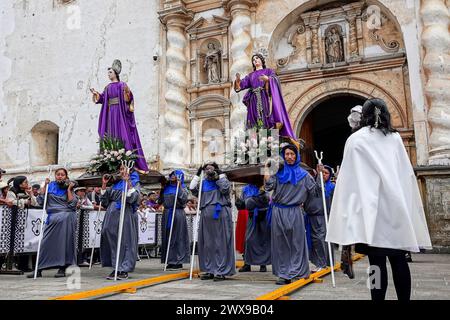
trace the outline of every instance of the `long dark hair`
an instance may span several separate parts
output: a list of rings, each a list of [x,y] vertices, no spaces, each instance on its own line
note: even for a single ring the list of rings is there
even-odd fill
[[[265,59],[262,54],[257,53],[253,55],[251,59],[254,72],[256,69],[256,67],[253,62],[253,58],[256,56],[257,57],[261,60],[263,69],[267,68],[266,67],[266,64]]]
[[[361,127],[367,126],[378,129],[382,131],[384,135],[390,134],[398,131],[392,127],[391,122],[391,117],[385,101],[381,99],[375,98],[373,99],[368,99],[364,104],[362,108]]]
[[[20,193],[24,193],[25,192],[21,190],[20,185],[21,184],[26,180],[27,180],[27,177],[25,176],[18,176],[13,179],[13,187],[9,190],[12,192],[16,195]]]

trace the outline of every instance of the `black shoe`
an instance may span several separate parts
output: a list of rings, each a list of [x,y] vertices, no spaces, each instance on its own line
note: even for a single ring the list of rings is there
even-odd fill
[[[167,268],[165,269],[168,270],[177,270],[182,269],[182,264],[168,264]]]
[[[127,277],[129,277],[127,272],[119,272],[117,278],[121,280],[125,280],[129,278]]]
[[[261,272],[267,272],[267,267],[265,265],[261,265],[260,268],[259,272],[260,271]]]
[[[214,275],[209,273],[207,273],[200,276],[201,281],[202,280],[210,280],[214,278]]]
[[[240,272],[250,272],[251,270],[251,266],[247,264],[243,264],[245,265],[238,270]]]
[[[214,277],[213,281],[216,282],[222,281],[226,280],[225,276],[221,275],[218,275],[214,276]]]
[[[280,277],[276,282],[277,285],[283,285],[290,284],[291,282],[291,280],[289,279],[285,279]]]
[[[66,277],[65,268],[60,268],[54,276],[55,278],[59,278]]]
[[[406,261],[409,263],[412,263],[413,262],[412,257],[410,252],[409,252],[405,254]]]
[[[42,272],[43,271],[39,270],[38,269],[36,277],[39,278],[43,277],[42,276]],[[31,272],[33,273],[27,275],[27,278],[34,278],[34,272]]]
[[[105,278],[108,280],[114,280],[115,276],[115,271],[113,271]],[[121,279],[119,277],[120,272],[118,272],[117,279]]]

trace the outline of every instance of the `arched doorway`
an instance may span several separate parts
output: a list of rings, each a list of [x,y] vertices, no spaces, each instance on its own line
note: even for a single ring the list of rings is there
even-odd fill
[[[335,168],[342,163],[343,150],[345,143],[351,132],[347,119],[351,108],[357,105],[362,105],[366,99],[365,97],[349,94],[339,94],[337,95],[330,95],[319,101],[313,105],[301,124],[298,136],[305,141],[305,146],[301,152],[302,161],[310,167],[315,168],[317,162],[314,155],[314,150],[325,152],[323,162]]]

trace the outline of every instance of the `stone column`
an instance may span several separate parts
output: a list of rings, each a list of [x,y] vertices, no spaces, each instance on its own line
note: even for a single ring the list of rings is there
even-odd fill
[[[422,0],[420,11],[424,27],[422,34],[422,43],[425,53],[423,61],[424,72],[426,78],[424,88],[429,107],[428,114],[428,122],[431,129],[431,133],[429,139],[429,165],[450,165],[450,75],[450,36],[448,28],[450,20],[449,11],[444,0]]]
[[[307,49],[307,53],[308,67],[312,68],[316,68],[321,67],[320,51],[319,42],[319,29],[320,25],[318,21],[320,16],[320,11],[315,11],[300,15],[302,19],[303,19],[307,34],[307,43],[306,45]]]
[[[358,23],[360,23],[361,11],[362,3],[354,3],[343,6],[343,8],[346,14],[346,19],[349,25],[349,36],[348,55],[347,60],[351,62],[357,61],[361,60],[359,47],[358,43],[362,35],[358,35]]]
[[[356,15],[352,15],[347,17],[347,20],[349,24],[349,58],[352,59],[357,58],[359,54],[356,29]]]
[[[186,76],[186,69],[188,60],[186,56],[187,38],[186,39],[185,28],[193,18],[193,14],[189,12],[185,9],[184,1],[166,1],[163,10],[159,12],[160,20],[166,28],[167,46],[165,55],[166,59],[165,88],[165,98],[166,104],[162,132],[162,159],[164,167],[183,166],[189,164],[189,130],[187,110],[188,99],[186,90],[188,85],[188,80]]]
[[[232,38],[231,47],[231,55],[232,63],[230,69],[232,82],[234,81],[236,73],[240,73],[242,77],[251,72],[252,68],[251,58],[252,52],[252,43],[250,27],[251,25],[251,8],[258,5],[259,0],[225,0],[224,4],[230,12],[232,20],[230,28]],[[232,108],[230,117],[231,127],[231,141],[233,142],[239,131],[244,131],[247,111],[245,105],[241,102],[245,93],[237,93],[231,90],[230,97],[232,104]]]
[[[319,25],[317,24],[313,24],[312,26],[311,24],[311,29],[312,35],[311,33],[312,47],[312,63],[314,64],[318,64],[320,63],[320,59],[319,40],[319,36],[318,31]]]

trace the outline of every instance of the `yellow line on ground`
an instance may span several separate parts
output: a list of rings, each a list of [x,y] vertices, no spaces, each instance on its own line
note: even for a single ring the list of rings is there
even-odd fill
[[[170,281],[183,279],[189,277],[189,272],[184,272],[180,273],[159,276],[140,280],[128,282],[118,285],[109,286],[97,289],[61,296],[55,298],[51,298],[51,300],[76,300],[90,298],[98,296],[111,294],[118,293],[135,293],[138,287],[142,287],[168,282]],[[196,271],[193,273],[197,274],[199,272]]]
[[[119,285],[115,285],[71,294],[52,298],[49,300],[74,300],[85,299],[105,295],[119,293],[136,293],[138,287],[144,287],[156,284],[159,284],[171,281],[184,279],[190,276],[189,272],[184,272],[180,273],[159,276],[136,281],[127,282]],[[236,262],[236,267],[241,267],[244,265],[244,261],[238,260]],[[198,269],[193,272],[194,275],[198,275]]]
[[[331,267],[327,268],[310,275],[308,278],[301,279],[291,283],[283,286],[276,290],[263,295],[256,298],[256,300],[278,300],[276,299],[284,300],[286,295],[290,294],[311,282],[317,282],[317,278],[318,279],[330,273],[331,273]],[[352,261],[357,261],[365,256],[361,254],[357,254],[352,257]],[[334,265],[334,270],[339,270],[342,264],[338,263]]]

